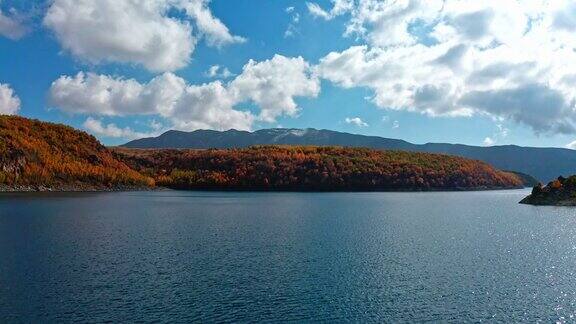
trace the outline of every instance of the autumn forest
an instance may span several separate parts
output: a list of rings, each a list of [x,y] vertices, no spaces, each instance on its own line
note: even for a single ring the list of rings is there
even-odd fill
[[[514,174],[497,170],[485,163],[463,158],[436,154],[387,151],[359,148],[284,146],[258,146],[242,149],[174,150],[143,150],[120,148],[106,148],[92,136],[70,127],[18,117],[0,116],[0,191],[38,191],[53,190],[76,191],[148,189],[159,187],[178,189],[269,190],[363,191],[382,190],[457,190],[511,188],[523,186],[522,179]]]
[[[514,174],[499,171],[482,162],[444,155],[395,151],[386,151],[358,148],[279,146],[257,146],[244,149],[174,150],[153,150],[115,149],[117,156],[136,170],[155,179],[158,185],[180,189],[282,190],[303,190],[338,191],[359,190],[363,191],[380,190],[452,190],[502,188],[522,187],[522,180]]]

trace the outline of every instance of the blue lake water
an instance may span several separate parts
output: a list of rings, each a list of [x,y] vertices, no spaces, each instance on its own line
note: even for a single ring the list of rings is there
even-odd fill
[[[0,194],[0,322],[138,321],[229,322],[286,320],[297,321],[320,320],[333,322],[495,321],[573,321],[576,308],[576,208],[524,206],[517,203],[528,191],[504,191],[437,193],[270,193],[164,192],[75,194]]]

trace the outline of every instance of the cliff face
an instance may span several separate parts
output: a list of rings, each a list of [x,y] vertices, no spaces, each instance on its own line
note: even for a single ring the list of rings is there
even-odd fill
[[[201,150],[135,150],[123,148],[115,149],[116,155],[134,169],[155,178],[158,184],[172,188],[183,189],[265,190],[369,191],[373,190],[400,191],[499,189],[523,187],[522,179],[514,174],[497,170],[483,162],[445,155],[396,151],[388,151],[354,148],[330,147],[259,146],[241,149]]]
[[[155,185],[153,180],[140,174],[115,158],[110,151],[99,143],[94,137],[70,127],[12,116],[0,116],[0,190],[5,191],[62,190],[73,191],[98,190],[116,190],[130,188],[142,188]]]

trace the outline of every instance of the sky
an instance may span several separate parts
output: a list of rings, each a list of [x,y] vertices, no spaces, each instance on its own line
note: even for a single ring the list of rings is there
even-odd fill
[[[576,2],[567,0],[487,0],[233,0],[0,0],[0,114],[12,114],[70,125],[93,134],[106,145],[118,145],[136,138],[154,136],[171,129],[190,131],[200,129],[318,128],[403,139],[414,143],[443,142],[490,146],[509,144],[576,148]]]

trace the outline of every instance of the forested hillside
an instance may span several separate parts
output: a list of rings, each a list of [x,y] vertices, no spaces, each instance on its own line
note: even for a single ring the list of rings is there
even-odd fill
[[[20,191],[39,190],[117,190],[130,188],[154,186],[154,181],[150,178],[143,176],[115,158],[109,150],[103,146],[92,136],[67,126],[43,122],[12,116],[0,116],[0,190],[16,190]]]
[[[286,145],[363,147],[377,149],[397,150],[454,155],[476,160],[481,160],[501,170],[512,170],[530,175],[543,182],[547,182],[556,178],[560,175],[576,174],[576,150],[561,148],[547,148],[523,147],[511,145],[483,147],[455,144],[431,143],[420,145],[407,142],[402,140],[372,136],[368,136],[325,130],[309,129],[287,129],[277,128],[259,130],[252,132],[233,130],[224,131],[204,130],[198,130],[191,132],[169,131],[157,137],[140,139],[125,144],[124,147],[151,149],[169,148],[176,149],[240,148],[250,147],[256,145]]]
[[[322,191],[343,190],[458,190],[511,188],[523,186],[522,180],[514,174],[496,170],[486,163],[457,157],[435,154],[334,147],[260,146],[241,149],[178,150],[144,150],[120,148],[115,149],[116,154],[134,169],[154,178],[159,185],[180,189],[223,189],[246,190],[318,190]]]
[[[142,150],[121,148],[109,149],[100,144],[93,136],[66,126],[11,116],[0,116],[0,191],[59,190],[74,191],[139,189],[160,186],[178,189],[283,190],[317,190],[321,191],[354,190],[462,190],[512,188],[524,185],[520,176],[507,172],[499,171],[485,163],[458,157],[436,154],[335,147],[275,146],[258,146],[240,149],[178,150]]]

